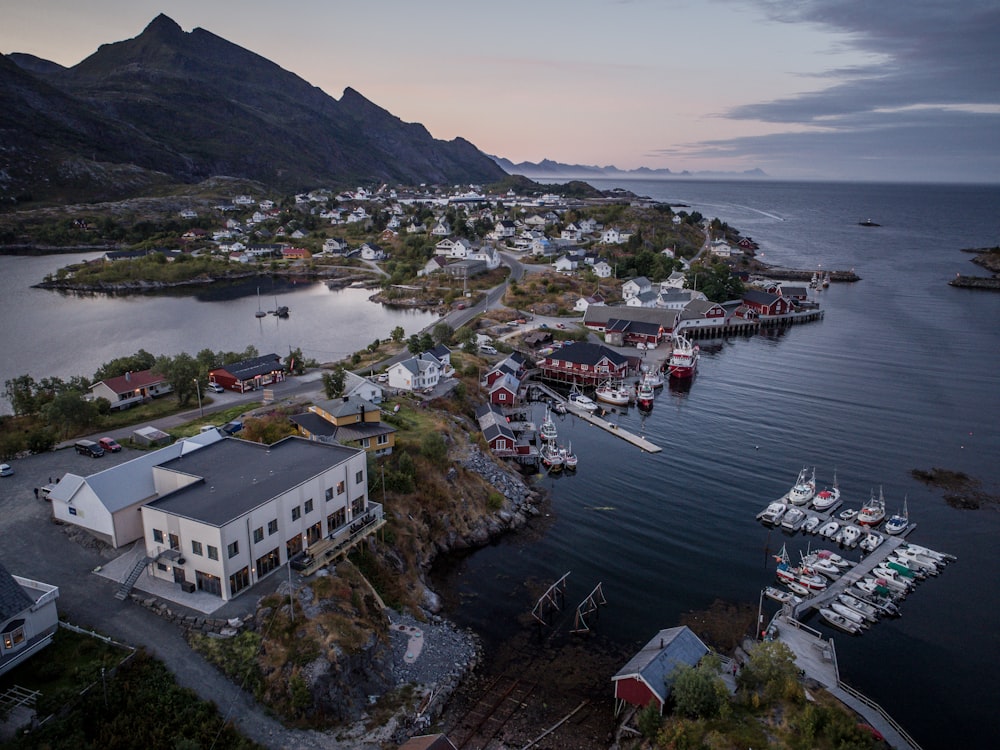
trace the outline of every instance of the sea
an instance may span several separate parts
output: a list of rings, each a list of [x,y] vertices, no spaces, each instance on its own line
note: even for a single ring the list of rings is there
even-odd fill
[[[456,592],[447,616],[481,634],[487,648],[524,629],[539,590],[569,572],[566,600],[572,608],[600,583],[607,602],[594,625],[594,636],[637,650],[657,632],[719,601],[759,606],[762,589],[774,581],[774,554],[784,543],[794,560],[814,538],[767,529],[754,516],[789,489],[802,467],[815,468],[819,485],[838,483],[846,505],[855,507],[881,488],[890,514],[906,504],[915,527],[910,541],[958,556],[939,577],[922,582],[903,604],[903,614],[855,637],[832,631],[815,617],[806,622],[834,639],[842,679],[887,710],[925,748],[993,748],[1000,731],[993,676],[1000,672],[1000,599],[997,552],[1000,505],[962,511],[947,504],[943,491],[917,482],[911,470],[937,467],[964,472],[995,496],[1000,494],[1000,354],[1000,293],[952,288],[946,282],[957,274],[984,274],[962,249],[1000,245],[1000,186],[677,180],[591,182],[599,188],[621,188],[723,221],[759,243],[759,258],[774,265],[819,270],[855,270],[861,281],[833,284],[815,295],[825,312],[824,320],[747,337],[702,341],[699,373],[685,389],[664,388],[647,416],[631,408],[612,416],[621,427],[641,434],[664,450],[650,455],[569,415],[558,420],[559,440],[570,444],[581,461],[575,475],[531,477],[551,497],[532,533],[512,533],[473,553],[448,558],[437,570],[434,585]],[[90,374],[105,361],[143,348],[155,354],[257,348],[263,353],[301,347],[307,357],[327,361],[348,355],[401,324],[408,335],[435,321],[431,314],[386,308],[369,301],[366,290],[328,290],[324,284],[305,281],[260,289],[254,284],[187,295],[123,296],[65,294],[30,287],[75,256],[0,257],[0,317],[4,321],[0,381],[26,372],[36,378]],[[273,308],[278,301],[292,309],[289,319],[253,317],[258,307]],[[666,355],[665,347],[645,355],[652,363]],[[775,611],[765,598],[765,617]]]

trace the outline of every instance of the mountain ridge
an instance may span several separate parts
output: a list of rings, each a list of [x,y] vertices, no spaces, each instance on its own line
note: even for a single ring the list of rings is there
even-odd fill
[[[679,178],[751,178],[755,179],[771,177],[762,170],[757,168],[740,172],[714,171],[700,171],[692,172],[687,170],[675,172],[667,168],[655,168],[643,167],[627,170],[620,169],[612,165],[606,166],[567,164],[545,159],[537,163],[529,162],[515,163],[503,157],[491,155],[492,159],[509,174],[518,174],[532,179],[539,178],[577,179],[596,178],[662,179]]]
[[[187,33],[165,14],[159,14],[134,38],[102,45],[77,65],[68,68],[17,52],[0,59],[0,135],[6,164],[0,164],[0,197],[10,203],[28,200],[65,201],[87,196],[95,200],[129,196],[166,181],[189,183],[220,175],[255,180],[270,188],[291,193],[320,186],[338,187],[376,182],[450,184],[491,182],[507,177],[500,167],[465,139],[435,140],[421,123],[406,123],[348,86],[339,100],[267,59],[199,27]],[[133,177],[121,182],[122,171]]]

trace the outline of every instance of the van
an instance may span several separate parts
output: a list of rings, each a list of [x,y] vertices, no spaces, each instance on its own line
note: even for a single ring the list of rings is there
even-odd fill
[[[485,344],[479,346],[479,352],[490,355],[494,355],[498,354],[497,349],[491,345]]]
[[[91,440],[77,440],[74,447],[77,453],[95,458],[103,456],[105,452],[103,448],[97,443]]]

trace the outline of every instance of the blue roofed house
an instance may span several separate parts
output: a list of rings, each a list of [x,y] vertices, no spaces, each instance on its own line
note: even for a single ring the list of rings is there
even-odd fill
[[[661,714],[671,689],[672,674],[678,666],[695,666],[710,650],[686,625],[660,631],[612,677],[615,690],[615,711],[618,715],[626,704],[643,707],[655,701]]]
[[[55,602],[59,595],[59,589],[55,586],[10,574],[4,566],[0,563],[0,676],[15,667],[49,643],[58,627],[58,615]]]

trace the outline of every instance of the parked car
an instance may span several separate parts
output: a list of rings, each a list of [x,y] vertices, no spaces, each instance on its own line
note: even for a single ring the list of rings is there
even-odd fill
[[[243,426],[242,421],[238,420],[234,420],[229,422],[221,427],[222,432],[228,435],[232,435],[242,430]]]
[[[74,446],[77,453],[95,458],[102,457],[106,451],[97,442],[90,440],[77,440]]]
[[[384,383],[388,381],[388,374],[386,373],[381,373],[376,378],[377,382],[382,383]]]
[[[224,387],[220,384],[216,382],[209,382],[207,388],[211,391],[217,393],[222,393],[225,391]]]
[[[0,476],[4,477],[13,475],[14,471],[13,467],[6,463],[2,463],[0,466]]]
[[[101,447],[106,451],[114,453],[122,451],[122,446],[116,442],[112,437],[102,437],[98,442]]]
[[[492,346],[487,344],[479,345],[479,352],[490,355],[496,355],[498,352],[496,348]]]

